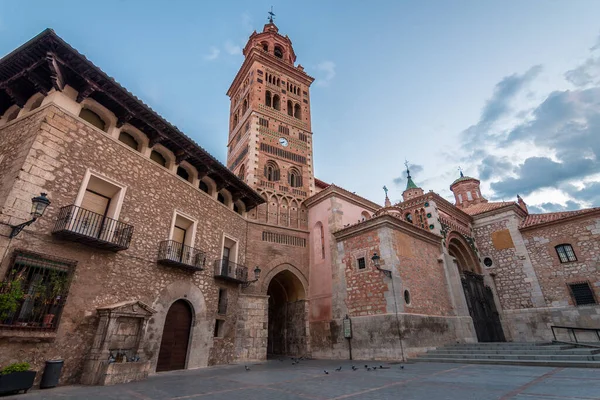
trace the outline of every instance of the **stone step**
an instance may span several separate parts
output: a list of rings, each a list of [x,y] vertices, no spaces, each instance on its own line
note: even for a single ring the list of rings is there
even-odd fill
[[[471,364],[499,364],[504,365],[527,366],[554,367],[566,367],[589,368],[600,368],[600,361],[570,361],[548,360],[504,360],[482,359],[474,359],[440,358],[419,358],[408,359],[409,361],[422,362],[452,363]]]
[[[560,354],[546,355],[525,355],[505,354],[479,353],[447,354],[433,354],[427,353],[419,356],[419,358],[429,359],[434,358],[457,359],[478,359],[501,360],[537,360],[544,361],[542,360],[583,361],[600,361],[600,355],[564,355]]]
[[[490,347],[497,346],[502,346],[500,347],[507,346],[513,347],[526,346],[526,347],[533,346],[543,346],[552,345],[552,342],[477,342],[473,343],[455,343],[449,344],[443,347],[459,347],[475,345]]]
[[[577,355],[591,355],[600,353],[600,349],[584,348],[573,348],[560,350],[530,349],[488,349],[476,350],[440,348],[441,349],[431,350],[426,354],[453,354],[476,353],[484,352],[490,354],[509,354],[526,355],[530,354],[537,355],[550,355],[554,354]]]
[[[574,345],[570,345],[560,344],[554,345],[550,344],[546,345],[529,345],[527,346],[523,345],[517,346],[503,345],[505,346],[497,345],[469,344],[471,345],[455,346],[446,346],[443,348],[448,349],[471,350],[561,350],[570,349],[575,347]]]

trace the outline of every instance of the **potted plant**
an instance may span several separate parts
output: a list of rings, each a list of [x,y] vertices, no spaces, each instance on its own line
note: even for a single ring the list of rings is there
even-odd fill
[[[23,390],[25,394],[33,385],[36,375],[36,371],[30,371],[30,364],[26,362],[15,363],[3,368],[0,372],[0,394],[4,394],[22,391]]]
[[[46,312],[43,318],[43,323],[42,327],[47,328],[51,328],[53,325],[53,321],[55,316],[58,311],[62,294],[64,293],[68,284],[68,279],[67,274],[54,271],[50,274],[48,284],[46,287],[45,297],[43,302]]]
[[[21,274],[15,274],[14,279],[0,282],[0,325],[5,320],[13,316],[19,307],[25,295],[22,289],[22,279]]]

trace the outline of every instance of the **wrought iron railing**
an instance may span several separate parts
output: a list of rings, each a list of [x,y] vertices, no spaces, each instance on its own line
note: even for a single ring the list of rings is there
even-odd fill
[[[54,228],[53,233],[78,241],[114,250],[124,250],[129,247],[133,231],[133,226],[77,206],[73,205],[69,205],[61,208]]]
[[[241,283],[248,281],[248,272],[247,267],[238,264],[230,261],[227,259],[221,259],[219,260],[215,260],[214,264],[215,272],[215,277],[221,278],[234,281]]]
[[[159,251],[157,261],[162,264],[178,266],[196,270],[201,270],[205,267],[206,254],[199,249],[188,246],[176,241],[170,240],[160,242],[159,247]]]

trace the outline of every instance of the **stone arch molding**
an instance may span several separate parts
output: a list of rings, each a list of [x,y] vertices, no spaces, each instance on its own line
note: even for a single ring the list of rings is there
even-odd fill
[[[266,267],[269,271],[265,276],[260,289],[260,294],[267,295],[268,288],[272,278],[282,271],[287,270],[293,273],[300,281],[303,287],[306,296],[308,297],[308,281],[304,274],[296,267],[292,264],[291,260],[284,257],[281,257],[276,259],[269,263]]]
[[[192,319],[191,336],[189,342],[186,363],[186,369],[208,366],[209,351],[212,344],[212,326],[208,316],[205,299],[201,290],[191,282],[184,280],[177,280],[162,289],[152,306],[156,310],[156,314],[149,320],[144,349],[147,356],[151,361],[151,371],[155,371],[158,358],[164,325],[167,313],[172,304],[178,300],[184,300],[190,305],[193,314]]]

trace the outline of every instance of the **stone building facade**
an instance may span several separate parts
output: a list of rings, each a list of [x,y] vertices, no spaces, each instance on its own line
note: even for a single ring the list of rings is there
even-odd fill
[[[455,197],[454,204],[433,192],[425,192],[410,177],[401,203],[392,205],[386,195],[384,207],[314,177],[310,99],[311,78],[296,61],[291,41],[271,22],[259,33],[253,32],[243,52],[245,60],[228,91],[231,103],[226,167],[48,29],[0,61],[0,253],[0,365],[26,360],[39,370],[45,360],[60,357],[66,359],[61,383],[108,384],[140,379],[160,371],[257,360],[284,355],[330,358],[353,358],[402,359],[445,343],[511,340],[550,340],[550,325],[598,327],[600,315],[600,208],[551,214],[530,214],[524,201],[492,203],[483,198],[477,179],[462,176],[450,185]],[[32,198],[44,192],[51,202],[43,216],[29,224]]]

